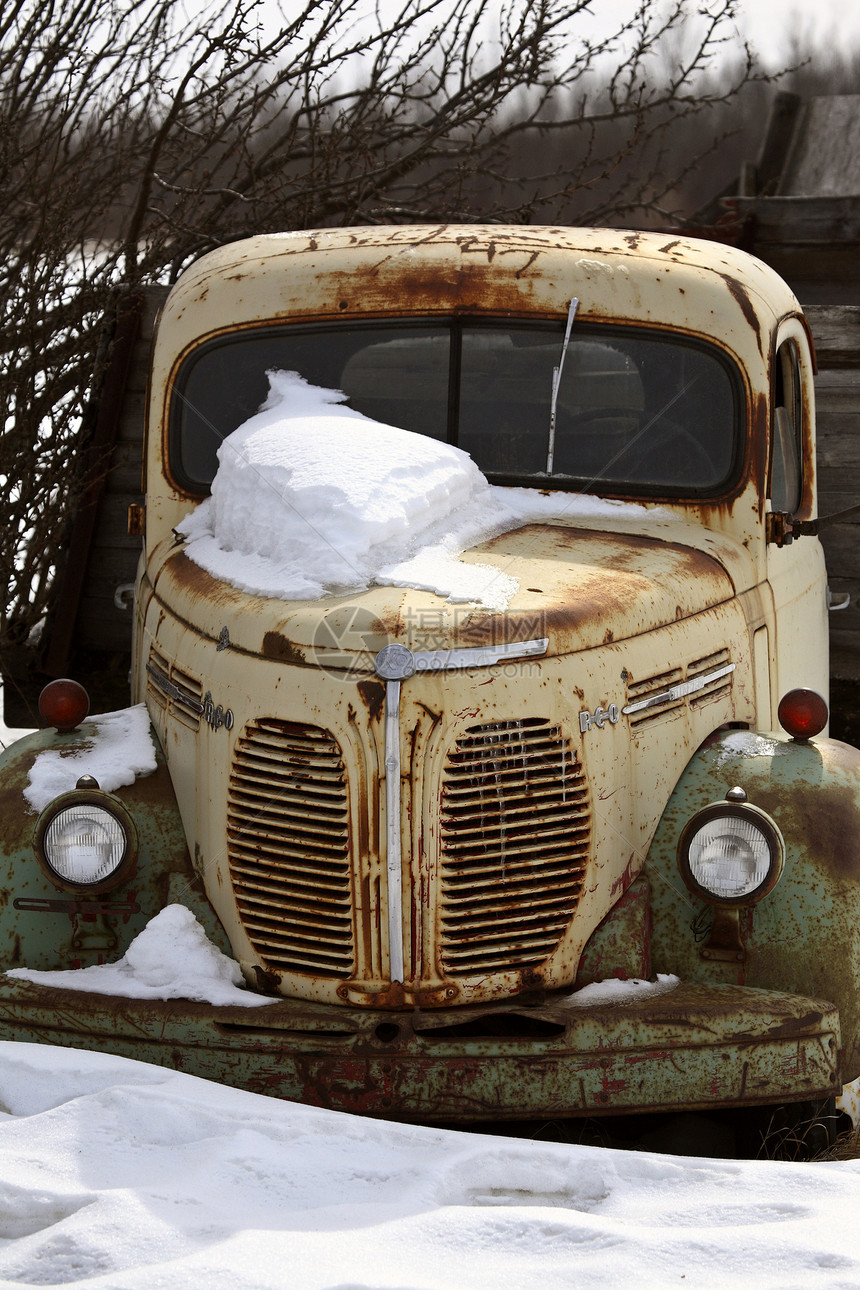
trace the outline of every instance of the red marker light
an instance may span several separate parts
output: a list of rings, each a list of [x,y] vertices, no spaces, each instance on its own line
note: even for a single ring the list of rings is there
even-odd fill
[[[778,709],[778,719],[783,728],[796,740],[806,741],[820,733],[826,725],[829,717],[828,705],[822,696],[813,690],[800,688],[788,692],[781,700]]]
[[[47,724],[52,725],[60,732],[67,732],[75,729],[86,717],[89,711],[89,697],[83,686],[71,679],[59,679],[49,683],[41,692],[38,704],[40,716]]]

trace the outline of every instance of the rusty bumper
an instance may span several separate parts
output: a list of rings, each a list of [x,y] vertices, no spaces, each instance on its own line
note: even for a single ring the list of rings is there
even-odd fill
[[[140,1001],[47,988],[0,978],[0,1038],[105,1051],[169,1067],[252,1091],[343,1111],[401,1120],[462,1122],[740,1106],[825,1098],[839,1091],[839,1016],[832,1004],[799,996],[739,987],[682,983],[664,993],[634,995],[630,1001],[586,1005],[570,994],[537,1002],[399,1014],[326,1007],[282,999],[260,1008],[220,1007],[182,1001]]]

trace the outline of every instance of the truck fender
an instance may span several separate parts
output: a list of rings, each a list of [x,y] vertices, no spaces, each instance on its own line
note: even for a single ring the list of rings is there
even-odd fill
[[[151,731],[156,753],[156,770],[109,794],[123,805],[135,824],[139,843],[137,865],[122,884],[98,895],[82,895],[63,890],[52,882],[37,859],[34,838],[39,815],[23,795],[36,756],[51,748],[66,756],[89,747],[96,731],[86,720],[74,732],[38,731],[13,743],[0,757],[0,970],[18,967],[53,970],[81,967],[121,958],[133,938],[169,903],[182,903],[194,913],[213,942],[226,953],[231,953],[226,934],[205,896],[202,883],[191,864],[181,819],[164,753],[155,733]]]
[[[803,742],[781,734],[730,730],[717,732],[700,747],[686,767],[662,815],[646,860],[652,901],[652,959],[654,972],[673,972],[687,979],[738,984],[795,993],[831,1001],[839,1008],[842,1036],[842,1075],[845,1083],[860,1074],[860,750],[826,737]],[[777,825],[785,841],[785,866],[774,888],[756,904],[740,907],[738,922],[741,946],[733,961],[716,961],[707,955],[708,923],[712,910],[684,884],[677,860],[679,836],[692,815],[707,805],[723,800],[735,785],[744,790],[750,803],[766,812]]]

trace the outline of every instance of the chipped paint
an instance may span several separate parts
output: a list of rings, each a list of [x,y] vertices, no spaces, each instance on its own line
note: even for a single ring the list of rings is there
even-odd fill
[[[815,1000],[729,987],[680,986],[627,1004],[577,1006],[575,995],[464,1012],[383,1014],[344,1008],[333,1011],[281,1000],[264,1009],[219,1008],[173,1000],[167,1005],[44,989],[26,982],[0,981],[0,1017],[8,1038],[110,1050],[269,1095],[369,1116],[460,1123],[601,1114],[641,1110],[686,1110],[767,1103],[777,1097],[825,1098],[834,1091],[839,1030],[834,1009]]]
[[[859,755],[822,741],[804,750],[768,733],[769,713],[788,684],[826,685],[822,560],[813,539],[776,551],[765,535],[774,352],[782,334],[799,338],[808,380],[812,365],[796,299],[771,270],[740,252],[662,233],[444,225],[268,235],[223,247],[192,265],[169,294],[155,343],[149,404],[146,563],[140,597],[134,698],[147,702],[160,737],[159,772],[120,794],[142,833],[141,860],[133,880],[100,902],[61,900],[38,868],[19,815],[0,819],[0,942],[5,962],[52,968],[117,953],[168,899],[182,899],[240,963],[251,988],[277,996],[261,1015],[200,1005],[83,998],[0,981],[0,1011],[8,1036],[113,1050],[282,1097],[378,1116],[460,1122],[761,1104],[826,1097],[860,1062],[860,949],[855,948]],[[495,560],[521,585],[505,616],[474,607],[457,613],[431,593],[388,586],[309,603],[248,596],[190,562],[172,530],[195,502],[170,475],[167,453],[170,387],[181,363],[199,346],[223,334],[294,323],[444,317],[563,320],[574,295],[592,334],[609,323],[707,344],[724,355],[747,439],[721,496],[660,497],[655,485],[637,510],[525,526],[463,554],[464,561]],[[737,783],[780,823],[789,855],[773,893],[712,929],[678,874],[674,845],[691,812]],[[407,676],[400,687],[400,718],[384,740],[385,689],[374,666],[383,645],[453,650],[547,640],[540,657]],[[654,970],[684,978],[676,989],[644,999],[580,1007],[572,987],[608,978],[648,979]],[[0,796],[15,794],[35,749],[64,743],[47,732],[6,754]],[[197,696],[216,695],[235,725],[215,731],[197,714]],[[170,692],[146,684],[151,649],[178,683]],[[810,427],[804,513],[816,504]],[[415,624],[435,615],[432,646],[416,638]],[[820,922],[826,921],[833,954],[820,955]],[[793,626],[801,615],[809,625],[801,643]]]

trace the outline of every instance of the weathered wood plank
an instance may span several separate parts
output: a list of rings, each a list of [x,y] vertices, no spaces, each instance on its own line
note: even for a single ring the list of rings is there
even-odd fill
[[[805,310],[812,330],[820,370],[815,381],[817,436],[817,455],[820,515],[832,514],[860,502],[860,307],[852,305],[807,306]],[[860,516],[825,530],[821,536],[832,593],[850,592],[851,607],[830,615],[831,675],[846,680],[860,680]]]
[[[79,613],[79,624],[76,636],[76,647],[80,650],[113,651],[130,650],[133,626],[133,610],[129,607],[122,611],[116,609],[113,600],[85,594],[81,601]]]
[[[145,389],[127,391],[119,424],[118,440],[128,440],[141,441],[143,437],[146,399]]]
[[[103,549],[139,550],[141,538],[128,535],[128,498],[121,494],[112,495],[106,494],[102,502],[94,536],[94,546],[99,553]]]
[[[860,366],[860,306],[833,306],[811,305],[804,310],[811,327],[819,369]],[[820,370],[815,389],[829,387],[826,377],[832,374]]]
[[[840,624],[849,612],[831,614],[830,643],[831,677],[856,680],[858,676],[857,663],[857,631],[843,628]]]
[[[757,246],[769,243],[836,242],[842,243],[860,240],[860,196],[847,195],[829,196],[781,195],[775,196],[737,197],[730,199],[731,205],[742,216],[754,221],[755,239]]]
[[[803,101],[793,122],[792,139],[775,192],[781,194],[804,195],[820,200],[860,193],[860,120],[857,95],[814,95]]]
[[[845,569],[845,576],[860,575],[860,564],[858,544],[860,537],[860,526],[849,521],[828,528],[821,535],[822,545],[831,568],[835,573],[837,561],[841,570]]]

